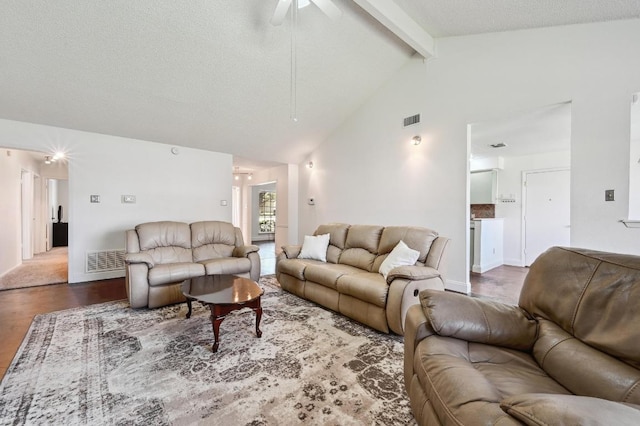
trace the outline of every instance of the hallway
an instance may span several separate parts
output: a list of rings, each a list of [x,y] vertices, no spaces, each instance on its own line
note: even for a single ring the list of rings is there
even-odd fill
[[[54,247],[50,251],[34,255],[32,259],[24,260],[22,264],[16,267],[8,272],[0,278],[0,291],[4,290],[38,286],[62,283],[66,283],[68,279],[68,247]]]

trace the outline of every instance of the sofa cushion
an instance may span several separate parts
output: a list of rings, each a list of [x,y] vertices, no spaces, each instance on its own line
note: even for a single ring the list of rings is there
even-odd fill
[[[340,256],[339,263],[353,266],[364,270],[368,272],[372,271],[374,261],[376,257],[380,236],[384,227],[367,225],[354,225],[349,228],[345,247]]]
[[[386,280],[390,271],[395,268],[401,266],[409,266],[414,265],[420,255],[419,251],[410,248],[401,240],[385,259],[379,267],[379,272]]]
[[[189,225],[181,222],[161,221],[163,222],[151,222],[137,225],[135,229],[138,236],[140,250],[150,255],[156,264],[173,263],[192,262],[192,256],[190,238]]]
[[[337,289],[337,280],[344,275],[361,273],[362,270],[348,265],[334,264],[325,264],[323,265],[307,265],[307,266],[304,272],[305,279],[325,286],[333,289]]]
[[[636,368],[640,368],[640,352],[638,344],[640,340],[640,327],[629,327],[630,324],[637,323],[638,317],[637,305],[640,298],[640,256],[634,256],[555,247],[550,249],[538,258],[531,267],[525,281],[520,298],[519,305],[536,317],[547,319],[561,326],[563,330],[587,344],[612,356],[623,360]]]
[[[320,225],[313,234],[318,235],[329,233],[330,237],[329,245],[327,249],[327,254],[326,259],[328,263],[338,263],[342,251],[345,247],[347,233],[350,226],[351,225],[338,223],[330,223],[332,224]]]
[[[477,343],[473,343],[453,338],[433,335],[423,340],[416,347],[413,367],[424,390],[442,423],[463,424],[500,424],[497,420],[508,416],[500,407],[500,403],[503,399],[513,395],[538,392],[554,394],[568,394],[568,391],[558,384],[543,371],[529,354],[515,350]]]
[[[327,248],[329,244],[330,234],[324,234],[313,236],[305,236],[301,250],[297,257],[300,259],[311,259],[318,260],[322,262],[326,262]]]
[[[162,221],[160,222],[151,222],[138,225],[135,228],[138,235],[140,250],[148,250],[163,247],[168,247],[173,246],[187,249],[191,249],[191,240],[190,236],[189,225],[181,222]]]
[[[383,277],[379,273],[364,272],[354,274],[344,275],[338,279],[337,288],[339,292],[383,308],[386,306],[387,296],[389,287]]]
[[[537,361],[547,373],[574,394],[632,403],[640,405],[640,371],[628,364],[588,345],[575,338],[558,326],[547,320],[539,320],[539,336],[533,348],[533,353]]]
[[[315,260],[307,259],[283,259],[278,262],[278,269],[279,273],[287,274],[300,280],[305,280],[305,270],[308,265],[326,265],[326,263]]]
[[[207,275],[237,274],[240,274],[249,272],[251,268],[251,261],[247,258],[241,258],[227,257],[225,258],[211,259],[199,262],[205,266],[205,271]]]
[[[202,222],[196,222],[191,224],[191,236],[193,251],[193,260],[198,262],[210,259],[227,258],[232,256],[235,247],[236,237],[235,228],[231,223],[216,221],[204,221]]]
[[[535,426],[562,425],[605,425],[610,424],[634,426],[640,424],[640,406],[615,402],[597,398],[571,395],[527,394],[520,394],[506,399],[500,404],[503,410],[527,425]]]
[[[160,264],[156,264],[155,267],[149,270],[148,279],[150,286],[154,286],[180,282],[190,278],[201,276],[205,275],[205,269],[203,265],[198,263],[184,262],[182,263]]]
[[[420,252],[417,262],[425,263],[433,241],[438,237],[438,233],[428,228],[400,226],[390,226],[384,228],[380,240],[379,246],[377,251],[379,255],[390,253],[401,240],[409,247]]]

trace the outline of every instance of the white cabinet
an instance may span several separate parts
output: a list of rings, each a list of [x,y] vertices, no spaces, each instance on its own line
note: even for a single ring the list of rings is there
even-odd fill
[[[503,265],[503,219],[484,219],[480,220],[474,220],[473,245],[472,265],[471,272],[482,273],[499,266]]]
[[[470,204],[495,204],[497,195],[497,170],[486,170],[484,171],[470,172]]]

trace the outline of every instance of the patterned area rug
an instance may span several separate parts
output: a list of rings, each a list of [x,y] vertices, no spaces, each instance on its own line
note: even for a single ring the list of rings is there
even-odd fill
[[[126,302],[113,302],[37,316],[0,386],[0,424],[181,424],[260,425],[301,424],[371,424],[398,425],[415,424],[403,384],[403,346],[401,337],[385,335],[281,290],[274,277],[262,277],[260,284],[266,290],[263,296],[262,339],[255,336],[255,314],[247,309],[235,312],[222,323],[219,352],[211,353],[213,335],[208,309],[194,303],[194,315],[186,320],[186,303],[152,310],[131,310]]]

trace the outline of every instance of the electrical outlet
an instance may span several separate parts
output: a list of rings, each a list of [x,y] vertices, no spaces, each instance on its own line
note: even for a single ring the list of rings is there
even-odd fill
[[[614,190],[612,189],[608,190],[605,190],[605,201],[615,201],[614,194]]]
[[[121,198],[121,202],[124,203],[136,203],[136,196],[134,195],[122,195]]]

